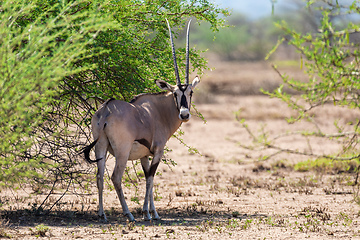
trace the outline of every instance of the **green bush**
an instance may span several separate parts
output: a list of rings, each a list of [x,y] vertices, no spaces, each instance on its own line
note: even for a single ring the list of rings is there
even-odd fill
[[[38,187],[50,187],[50,193],[59,186],[67,192],[74,182],[84,186],[82,176],[91,170],[83,161],[79,151],[87,142],[90,137],[89,123],[92,115],[100,103],[109,98],[128,100],[135,94],[157,90],[153,83],[154,79],[163,79],[175,83],[171,51],[165,17],[170,21],[176,38],[179,29],[184,27],[189,18],[196,18],[210,23],[210,27],[215,31],[224,25],[225,21],[220,17],[229,14],[208,1],[200,0],[143,1],[139,0],[107,1],[74,0],[70,1],[12,1],[8,0],[0,2],[0,87],[0,133],[2,137],[0,141],[0,184],[10,186],[22,182],[34,184]],[[200,74],[207,62],[196,49],[190,48],[190,54],[193,72],[196,68]],[[180,76],[184,75],[184,58],[185,48],[177,48]]]
[[[49,118],[53,105],[59,102],[61,90],[59,86],[64,77],[69,76],[89,68],[85,65],[80,67],[74,66],[74,62],[86,57],[87,45],[91,44],[99,29],[105,28],[106,24],[101,16],[95,13],[83,14],[75,13],[69,16],[68,12],[72,9],[78,7],[81,2],[76,2],[62,5],[58,3],[49,5],[46,9],[39,10],[39,6],[43,5],[43,1],[3,1],[0,6],[0,131],[0,184],[9,186],[13,183],[21,182],[40,177],[43,170],[49,167],[45,162],[45,155],[37,154],[38,148],[34,143],[44,140],[39,132]],[[57,15],[52,15],[53,11],[57,11]]]

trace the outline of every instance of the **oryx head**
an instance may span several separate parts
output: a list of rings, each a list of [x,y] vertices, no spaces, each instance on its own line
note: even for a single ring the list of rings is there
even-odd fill
[[[200,81],[198,76],[195,77],[191,84],[189,84],[189,34],[190,24],[191,20],[189,21],[187,29],[186,42],[186,65],[185,80],[185,84],[181,84],[181,81],[179,75],[177,63],[176,59],[175,48],[172,35],[171,29],[168,20],[166,19],[169,30],[169,32],[171,43],[174,65],[176,80],[176,85],[171,85],[166,82],[161,80],[157,80],[156,83],[161,89],[169,91],[173,93],[176,104],[179,111],[179,119],[184,122],[187,122],[191,116],[190,112],[191,100],[193,90]]]

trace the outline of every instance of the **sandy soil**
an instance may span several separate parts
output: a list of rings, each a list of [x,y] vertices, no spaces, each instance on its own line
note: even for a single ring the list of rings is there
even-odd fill
[[[255,85],[260,84],[270,77],[272,86],[276,86],[279,82],[269,66],[262,67],[257,64],[247,64],[232,68],[231,78],[224,78],[220,81],[213,75],[204,78],[199,90],[194,94],[198,109],[207,120],[206,124],[196,116],[180,128],[186,133],[182,137],[187,145],[197,148],[202,155],[192,153],[175,138],[170,139],[168,146],[172,151],[166,153],[166,157],[176,162],[177,166],[160,165],[155,181],[156,206],[162,221],[146,222],[141,219],[141,210],[145,186],[145,179],[137,180],[137,194],[140,205],[130,199],[135,193],[135,187],[126,188],[125,193],[129,206],[137,221],[135,224],[128,223],[121,213],[121,207],[111,184],[107,179],[105,194],[105,208],[109,219],[109,223],[102,223],[97,216],[97,191],[94,183],[89,187],[92,192],[67,194],[59,203],[55,212],[48,216],[37,216],[30,210],[46,196],[21,195],[17,192],[2,191],[1,198],[3,213],[2,235],[18,239],[34,239],[43,237],[51,239],[296,239],[360,239],[360,205],[353,200],[360,187],[348,184],[354,180],[355,175],[340,173],[295,172],[290,164],[307,159],[301,156],[280,154],[267,161],[259,161],[259,157],[271,154],[273,150],[255,151],[242,148],[239,144],[252,145],[252,139],[240,123],[236,121],[234,112],[239,111],[240,118],[245,118],[248,125],[257,134],[264,128],[270,138],[282,133],[308,128],[313,129],[313,125],[307,122],[288,126],[284,118],[293,115],[281,101],[243,90],[242,86],[244,82],[249,83],[250,73],[256,72]],[[336,130],[331,121],[337,118],[349,120],[359,118],[359,113],[341,109],[336,111],[330,106],[326,106],[315,115],[323,131],[332,132]],[[276,143],[285,148],[309,150],[309,144],[296,134],[278,139]],[[310,139],[312,152],[319,154],[329,154],[337,150],[338,146],[332,142],[316,139]],[[221,81],[226,83],[226,89],[214,88],[214,84],[222,87]],[[110,158],[107,166],[110,173],[113,164]],[[224,66],[219,72],[227,72]]]

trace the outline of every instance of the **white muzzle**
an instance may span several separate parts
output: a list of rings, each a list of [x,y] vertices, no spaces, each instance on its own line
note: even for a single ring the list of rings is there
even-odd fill
[[[181,107],[180,109],[179,118],[181,121],[186,122],[190,120],[191,115],[189,109]]]

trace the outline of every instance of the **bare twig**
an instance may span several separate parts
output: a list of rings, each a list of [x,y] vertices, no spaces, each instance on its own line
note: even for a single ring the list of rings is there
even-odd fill
[[[66,189],[62,195],[56,200],[58,201],[54,201],[56,202],[51,206],[47,212],[51,212],[52,208],[62,199],[69,190],[70,185],[71,185],[72,180],[71,178]]]

